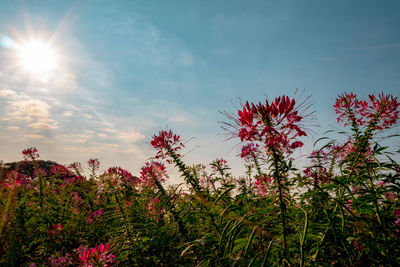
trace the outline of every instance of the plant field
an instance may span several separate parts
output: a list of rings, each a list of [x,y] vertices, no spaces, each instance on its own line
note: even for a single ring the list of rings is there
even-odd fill
[[[227,120],[223,125],[230,137],[240,139],[242,148],[240,155],[248,171],[237,178],[230,174],[229,162],[223,159],[215,159],[209,166],[197,165],[189,166],[181,155],[186,148],[179,135],[171,130],[164,130],[153,136],[150,144],[154,149],[154,159],[143,164],[140,173],[133,174],[119,167],[112,167],[101,173],[98,159],[88,160],[89,171],[85,173],[81,164],[76,163],[66,166],[41,160],[36,147],[23,150],[23,162],[2,165],[0,185],[0,266],[400,266],[400,167],[398,163],[398,135],[387,133],[397,126],[400,102],[397,97],[382,94],[362,100],[352,93],[337,96],[334,106],[338,123],[343,125],[348,133],[347,141],[342,143],[323,136],[316,140],[306,168],[300,169],[293,165],[293,153],[300,149],[308,132],[309,105],[307,99],[303,101],[285,96],[256,103],[244,103],[236,114],[227,114]],[[168,184],[167,165],[174,166],[184,180],[183,184]],[[394,146],[386,148],[377,141],[383,138]]]

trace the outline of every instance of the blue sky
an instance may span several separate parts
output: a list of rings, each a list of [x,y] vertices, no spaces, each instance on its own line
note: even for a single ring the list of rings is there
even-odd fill
[[[315,135],[337,124],[332,106],[337,95],[346,91],[354,91],[362,96],[383,91],[398,96],[400,91],[400,2],[396,1],[179,1],[0,1],[0,102],[0,159],[7,161],[21,159],[20,153],[25,147],[36,146],[43,158],[65,163],[76,161],[85,162],[92,157],[100,158],[104,167],[119,165],[136,173],[146,159],[154,154],[148,143],[150,136],[162,129],[169,127],[189,141],[186,158],[189,163],[199,162],[205,164],[220,156],[231,160],[236,153],[235,142],[224,142],[225,137],[218,122],[226,119],[219,112],[225,110],[233,113],[240,100],[263,101],[266,94],[271,98],[284,94],[292,96],[296,88],[311,96],[314,103],[313,108],[321,128],[313,128]],[[43,80],[19,69],[13,51],[6,42],[24,43],[29,37],[51,42],[58,55],[58,67]]]

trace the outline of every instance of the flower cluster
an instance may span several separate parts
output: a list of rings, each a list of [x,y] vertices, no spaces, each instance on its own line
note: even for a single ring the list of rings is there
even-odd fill
[[[80,174],[83,170],[81,164],[82,163],[76,162],[72,163],[68,166],[68,169],[75,171],[76,174],[80,175]]]
[[[345,126],[351,123],[357,123],[358,126],[368,126],[372,123],[375,130],[379,130],[386,129],[395,124],[399,116],[399,110],[400,103],[397,98],[390,95],[385,95],[382,93],[377,97],[374,95],[369,95],[369,101],[363,100],[359,100],[355,94],[351,93],[345,93],[338,97],[334,106],[336,114],[338,115],[337,120],[339,122],[344,122]]]
[[[261,103],[255,104],[246,103],[241,110],[238,110],[238,118],[234,119],[238,126],[238,135],[242,141],[258,141],[264,143],[267,149],[272,148],[284,152],[290,153],[297,148],[303,146],[302,142],[296,140],[297,137],[302,136],[306,136],[306,134],[300,127],[300,122],[302,121],[303,117],[299,115],[299,107],[295,107],[296,103],[295,99],[290,99],[286,96],[276,98],[271,104],[267,99],[265,104]]]
[[[97,158],[93,158],[88,161],[88,166],[89,164],[90,169],[94,170],[98,170],[100,166],[100,162]]]
[[[396,225],[400,226],[400,209],[396,209],[395,211],[396,217],[397,215],[397,220],[395,221]]]
[[[52,267],[57,267],[72,266],[73,264],[73,258],[71,254],[68,253],[64,256],[56,258],[53,254],[49,259],[50,265]]]
[[[254,159],[253,158],[258,156],[259,152],[259,145],[257,144],[252,143],[248,143],[244,145],[243,145],[241,149],[241,152],[240,157],[246,161],[247,162],[248,162]]]
[[[49,231],[49,234],[52,236],[56,234],[58,234],[62,232],[63,230],[62,224],[58,224],[51,226],[51,227]]]
[[[227,161],[225,159],[221,158],[215,160],[209,165],[211,165],[211,169],[214,171],[223,171],[229,169],[228,164],[227,166]]]
[[[274,182],[274,178],[269,176],[263,175],[264,176],[260,176],[256,177],[255,187],[257,191],[257,194],[262,197],[266,196]]]
[[[184,145],[180,140],[180,136],[175,134],[170,130],[169,131],[163,130],[164,131],[160,131],[158,135],[154,135],[152,139],[151,144],[156,150],[157,148],[157,153],[156,158],[165,158],[166,156],[170,156],[171,152],[175,152],[184,147]]]
[[[5,184],[7,187],[14,188],[14,189],[20,187],[27,186],[30,184],[30,180],[29,177],[14,170],[13,170],[6,174],[4,181],[0,181]]]
[[[86,220],[87,223],[89,224],[93,224],[96,220],[99,217],[103,214],[103,210],[99,210],[95,211],[91,214],[90,214]]]
[[[164,207],[161,206],[160,199],[158,198],[150,198],[147,206],[147,210],[149,214],[153,216],[158,215],[159,215],[165,212],[165,211]]]
[[[321,167],[316,170],[314,170],[311,168],[307,168],[302,172],[306,175],[305,176],[314,181],[315,181],[315,183],[319,185],[323,184],[327,184],[329,182],[329,178],[327,173],[327,169],[325,167]]]
[[[150,162],[146,162],[145,166],[142,167],[140,173],[140,184],[143,186],[150,187],[154,187],[155,185],[156,180],[160,182],[164,182],[168,176],[166,171],[166,167],[161,163],[159,162],[154,161]]]
[[[40,156],[38,152],[37,148],[33,147],[25,149],[22,152],[25,161],[34,160],[38,159]]]
[[[108,169],[104,174],[116,180],[120,181],[124,183],[130,184],[132,185],[137,183],[137,177],[135,177],[128,171],[120,167],[112,167]]]
[[[68,171],[66,167],[62,165],[56,165],[51,168],[51,173],[55,175],[56,176],[64,176],[68,174]]]
[[[112,264],[116,258],[115,256],[108,251],[110,246],[108,243],[104,245],[101,243],[95,248],[89,248],[83,251],[83,253],[78,257],[82,264],[81,266],[85,267],[104,266],[112,266],[109,264]]]

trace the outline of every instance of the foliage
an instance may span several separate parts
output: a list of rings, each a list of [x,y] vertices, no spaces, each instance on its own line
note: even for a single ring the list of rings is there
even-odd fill
[[[233,138],[240,138],[242,147],[240,155],[248,171],[241,177],[232,176],[226,159],[216,159],[207,166],[200,165],[188,166],[179,152],[185,147],[179,136],[168,129],[153,136],[151,144],[156,151],[154,159],[144,164],[138,177],[119,167],[110,168],[103,173],[99,173],[100,161],[91,158],[88,162],[89,177],[85,177],[79,162],[67,166],[41,161],[37,149],[29,148],[23,151],[24,162],[2,166],[0,188],[0,266],[157,266],[176,265],[199,266],[286,266],[349,265],[396,266],[400,264],[400,196],[399,166],[395,159],[399,155],[378,144],[377,138],[396,125],[399,113],[399,99],[390,95],[370,96],[368,100],[359,100],[355,94],[343,94],[337,98],[334,106],[339,121],[351,129],[347,142],[342,143],[323,137],[314,142],[316,149],[310,154],[310,165],[302,169],[295,169],[292,156],[303,144],[302,138],[308,135],[304,125],[307,118],[308,103],[284,96],[259,104],[246,103],[234,114],[226,114],[230,120],[223,125]],[[167,186],[168,175],[165,163],[175,166],[184,179],[185,184]]]

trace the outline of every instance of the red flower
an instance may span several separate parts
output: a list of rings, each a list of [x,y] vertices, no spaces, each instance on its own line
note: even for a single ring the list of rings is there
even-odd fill
[[[99,169],[100,165],[100,161],[96,158],[92,158],[94,159],[90,159],[88,162],[89,167],[94,171],[95,170]]]
[[[219,159],[217,159],[210,164],[212,169],[215,171],[230,169],[229,168],[227,164],[227,161],[225,159],[221,158]]]
[[[303,106],[304,102],[296,107],[296,102],[294,98],[291,99],[287,96],[277,97],[276,99],[270,103],[267,98],[266,103],[251,104],[247,101],[240,110],[238,110],[238,117],[228,116],[234,120],[236,125],[232,126],[237,130],[234,132],[242,141],[257,142],[262,142],[268,150],[272,148],[283,152],[290,153],[297,148],[303,146],[302,142],[295,140],[301,136],[306,136],[305,131],[301,129],[301,121],[304,119],[299,114],[300,107]]]
[[[242,146],[241,151],[240,157],[246,160],[247,161],[251,160],[254,157],[259,153],[259,146],[257,143],[256,145],[253,143],[249,143]]]
[[[14,189],[25,186],[26,187],[30,187],[30,181],[29,177],[14,170],[12,170],[6,174],[5,178],[2,182],[1,180],[0,183],[4,183],[5,185],[6,186],[12,189]]]
[[[160,204],[160,199],[158,198],[150,198],[147,207],[148,213],[153,216],[158,215],[159,215],[165,212],[165,210]]]
[[[94,266],[112,266],[109,264],[112,264],[116,258],[115,256],[108,251],[110,246],[108,243],[104,245],[101,243],[95,248],[89,248],[83,251],[82,255],[81,255],[77,258],[83,263],[79,266],[89,267]]]
[[[165,131],[160,131],[158,135],[154,135],[151,144],[154,148],[158,150],[156,157],[157,158],[163,158],[171,153],[171,151],[176,151],[184,147],[184,145],[180,140],[180,136],[173,133],[171,130],[167,131],[163,130]]]
[[[27,161],[30,160],[34,160],[40,157],[40,156],[37,149],[35,147],[31,147],[31,148],[24,149],[22,152],[23,155],[25,160]]]
[[[260,176],[256,177],[256,181],[254,185],[255,185],[257,192],[258,195],[263,197],[266,196],[271,186],[273,185],[274,181],[273,177],[268,176],[264,175],[265,176]]]
[[[68,171],[66,167],[62,165],[56,165],[52,167],[51,170],[52,173],[57,176],[64,175],[68,174]]]
[[[155,180],[157,180],[160,182],[164,182],[167,177],[168,179],[168,175],[167,175],[165,166],[161,163],[153,161],[151,162],[147,162],[144,167],[141,168],[140,174],[141,174],[140,178],[140,182],[142,186],[153,187],[155,186]]]
[[[85,221],[89,224],[93,224],[97,218],[98,217],[99,217],[103,214],[103,210],[96,210],[98,211],[94,211],[92,214],[91,213]]]
[[[365,126],[367,127],[372,126],[374,130],[380,130],[388,128],[396,123],[399,116],[399,108],[400,104],[397,97],[393,97],[392,95],[385,95],[382,93],[377,97],[373,95],[369,95],[369,101],[364,101],[358,100],[356,95],[352,93],[345,93],[338,97],[334,106],[335,111],[338,115],[337,121],[339,122],[343,121],[345,126],[350,123],[357,123],[358,126]]]
[[[120,167],[112,167],[108,169],[104,174],[105,175],[111,176],[125,183],[132,184],[136,184],[137,182],[137,177],[134,177],[131,173],[124,169]]]
[[[63,230],[63,228],[61,224],[58,224],[54,225],[50,228],[49,233],[51,235],[53,235],[61,233]]]

